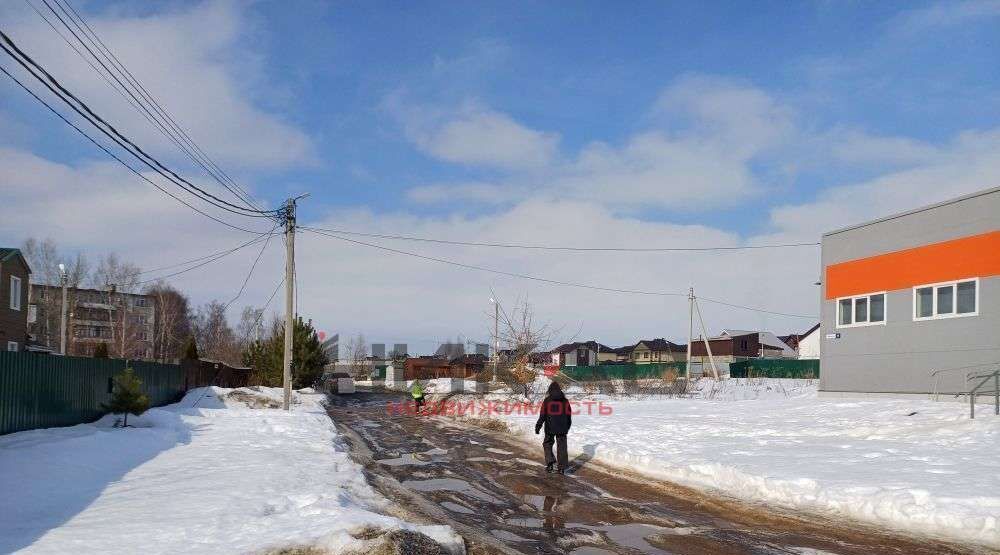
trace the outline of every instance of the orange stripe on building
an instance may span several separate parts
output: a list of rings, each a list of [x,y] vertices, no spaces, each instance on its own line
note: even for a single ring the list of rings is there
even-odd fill
[[[826,267],[825,285],[827,299],[872,292],[905,289],[919,285],[975,277],[1000,276],[1000,230],[986,233],[835,264]]]

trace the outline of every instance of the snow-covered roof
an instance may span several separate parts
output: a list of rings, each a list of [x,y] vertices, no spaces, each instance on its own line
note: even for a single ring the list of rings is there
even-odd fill
[[[765,346],[783,350],[782,353],[791,356],[795,356],[796,352],[788,345],[779,339],[774,333],[767,331],[733,330],[729,329],[725,329],[720,337],[723,338],[728,338],[740,336],[757,334],[760,343]]]

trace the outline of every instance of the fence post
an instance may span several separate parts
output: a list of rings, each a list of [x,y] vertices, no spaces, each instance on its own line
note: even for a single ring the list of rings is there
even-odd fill
[[[976,394],[975,390],[971,390],[969,395],[970,403],[970,419],[974,419],[975,407],[975,398]]]

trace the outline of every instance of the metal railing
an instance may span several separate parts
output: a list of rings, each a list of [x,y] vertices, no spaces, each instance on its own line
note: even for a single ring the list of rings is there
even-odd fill
[[[970,408],[970,419],[975,419],[975,410],[976,396],[991,379],[995,383],[992,392],[994,394],[995,414],[1000,416],[1000,368],[990,372],[978,373],[970,372],[967,376],[967,380],[982,380],[969,390]],[[984,390],[983,393],[990,393]]]
[[[984,368],[996,365],[1000,365],[1000,361],[941,369],[935,370],[930,373],[930,377],[934,379],[933,394],[933,401],[939,401],[939,387],[940,379],[942,374],[962,370],[966,370],[965,387],[966,392],[969,388],[969,382],[971,375],[977,373],[974,371],[970,371],[970,369],[977,369]],[[964,392],[955,395],[958,396],[964,394]]]

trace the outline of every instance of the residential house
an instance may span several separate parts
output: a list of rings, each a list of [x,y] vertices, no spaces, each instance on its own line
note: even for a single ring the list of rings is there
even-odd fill
[[[462,356],[454,358],[450,362],[452,373],[452,377],[461,377],[463,378],[472,376],[484,370],[490,358],[484,354],[478,353],[476,354],[466,354]]]
[[[790,358],[794,358],[794,351],[769,332],[726,330],[721,335],[708,338],[708,343],[713,357],[717,363],[728,363],[757,358],[781,358],[790,353]],[[698,364],[710,364],[704,338],[698,338],[691,342],[691,362]]]
[[[935,392],[953,394],[966,393],[977,381],[967,381],[966,374],[996,369],[1000,353],[1000,186],[828,233],[822,236],[821,270],[823,275],[820,295],[822,332],[820,394],[828,396],[887,395],[924,395]]]
[[[449,359],[437,356],[421,356],[406,358],[404,365],[404,372],[403,376],[405,380],[422,379],[430,379],[452,377],[452,367]]]
[[[630,356],[630,362],[637,364],[644,364],[668,362],[681,362],[686,360],[687,347],[661,338],[647,340],[641,340],[634,345],[631,349]]]
[[[155,298],[148,295],[72,287],[67,289],[67,355],[80,356],[92,356],[98,344],[105,343],[111,356],[124,358],[151,359],[153,355],[153,335],[155,327]],[[60,346],[60,322],[62,306],[62,289],[58,286],[34,284],[30,287],[36,316],[28,328],[37,343],[57,351]]]
[[[615,360],[616,356],[615,350],[607,346],[594,341],[588,341],[586,342],[576,342],[564,344],[551,351],[551,364],[563,366],[586,366],[597,365],[602,360],[601,353],[604,353],[604,360]]]
[[[802,334],[791,334],[784,336],[778,336],[778,339],[796,351],[799,359],[815,359],[819,358],[819,333],[820,324],[817,324]]]
[[[23,351],[28,341],[28,329],[29,297],[30,292],[29,281],[31,270],[19,249],[0,247],[0,350],[15,351]]]

